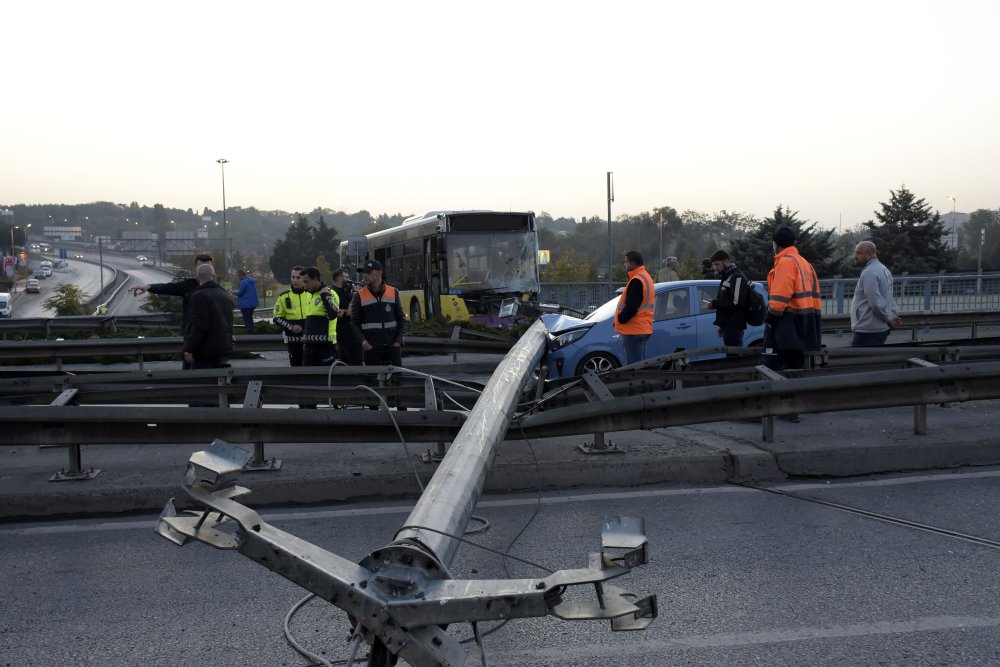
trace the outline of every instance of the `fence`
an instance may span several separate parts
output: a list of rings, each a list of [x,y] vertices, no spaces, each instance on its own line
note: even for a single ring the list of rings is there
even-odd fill
[[[895,276],[894,281],[894,293],[900,312],[935,311],[1000,310],[1000,274],[970,275],[951,275]],[[561,307],[588,313],[614,296],[609,291],[607,283],[543,283],[540,287],[539,299],[542,303],[558,303]],[[824,314],[848,313],[858,278],[835,278],[820,280]],[[613,290],[623,287],[625,283],[614,283]]]

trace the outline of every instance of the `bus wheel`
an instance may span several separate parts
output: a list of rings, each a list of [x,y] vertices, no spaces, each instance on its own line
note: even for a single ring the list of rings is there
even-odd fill
[[[418,300],[414,298],[411,302],[409,316],[410,321],[414,322],[418,322],[422,320],[422,311]]]

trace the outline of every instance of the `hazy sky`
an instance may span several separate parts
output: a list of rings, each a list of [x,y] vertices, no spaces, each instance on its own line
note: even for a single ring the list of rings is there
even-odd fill
[[[605,172],[615,172],[614,216],[666,205],[709,212],[723,209],[768,215],[779,202],[824,225],[855,226],[902,184],[945,213],[954,193],[959,211],[1000,207],[1000,1],[986,1],[690,2],[434,2],[135,2],[38,2],[3,3],[2,147],[0,204],[112,202],[221,209],[220,158],[226,158],[226,205],[305,212],[316,207],[389,213],[474,208],[546,211],[555,216],[606,216]]]

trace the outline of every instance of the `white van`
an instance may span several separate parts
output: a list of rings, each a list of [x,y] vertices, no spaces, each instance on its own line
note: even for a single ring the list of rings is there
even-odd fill
[[[42,276],[46,278],[52,275],[52,261],[45,260],[40,263],[39,268],[39,272]]]
[[[5,318],[11,317],[10,294],[8,293],[0,293],[0,317]]]

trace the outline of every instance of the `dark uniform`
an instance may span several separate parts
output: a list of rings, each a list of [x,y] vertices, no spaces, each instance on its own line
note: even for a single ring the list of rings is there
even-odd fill
[[[311,295],[303,289],[293,289],[278,294],[273,310],[273,322],[282,329],[283,338],[287,345],[290,364],[293,367],[303,366],[303,338],[305,326],[305,319],[304,310],[310,300]],[[291,330],[295,324],[303,328],[297,335]]]
[[[356,338],[351,323],[350,311],[353,294],[351,288],[346,284],[342,288],[335,287],[331,288],[337,292],[341,310],[346,306],[348,313],[344,316],[338,317],[337,324],[337,346],[340,360],[349,365],[359,366],[363,364],[363,357],[360,343]]]
[[[326,285],[321,283],[319,290],[313,293],[306,292],[309,297],[305,302],[305,307],[303,313],[305,321],[303,339],[303,366],[312,366],[325,365],[332,362],[336,354],[337,331],[336,327],[337,311],[339,307],[339,296],[332,290],[325,294],[320,292]]]
[[[396,288],[383,283],[383,291],[378,294],[373,293],[367,286],[363,287],[354,295],[351,305],[351,324],[358,342],[366,341],[372,346],[371,350],[364,352],[364,365],[373,365],[388,364],[401,366],[401,348],[394,343],[402,344],[405,324],[405,319]]]

